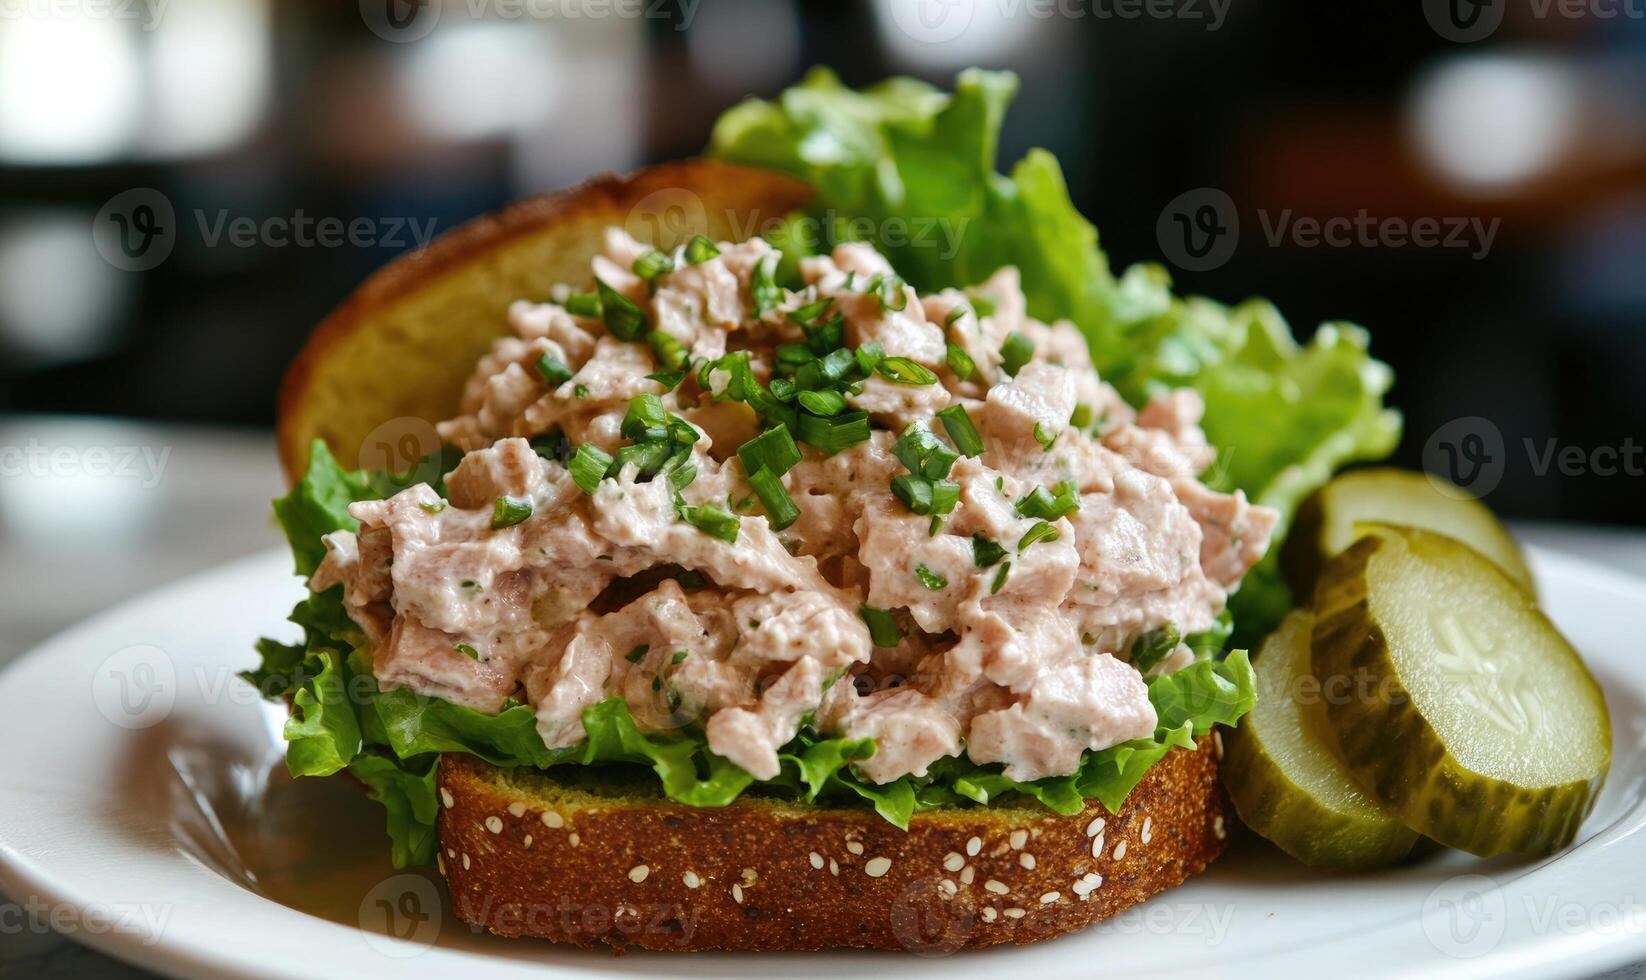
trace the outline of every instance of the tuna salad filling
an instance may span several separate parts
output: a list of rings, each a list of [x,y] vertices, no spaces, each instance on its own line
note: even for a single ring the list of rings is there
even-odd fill
[[[763,240],[718,244],[699,238],[671,252],[654,251],[613,228],[592,265],[594,290],[558,289],[551,302],[516,301],[504,336],[478,363],[440,437],[462,454],[443,479],[346,506],[356,528],[331,530],[309,584],[316,594],[339,587],[379,688],[435,698],[489,717],[525,705],[545,750],[573,750],[590,737],[590,711],[620,701],[641,734],[700,733],[712,753],[761,781],[780,777],[785,749],[798,738],[869,740],[853,771],[866,784],[887,784],[958,757],[1020,783],[1076,773],[1086,755],[1153,735],[1164,722],[1150,682],[1203,661],[1226,633],[1225,601],[1267,549],[1277,512],[1201,482],[1216,458],[1199,425],[1204,406],[1193,389],[1161,390],[1136,410],[1099,378],[1078,329],[1029,317],[1016,271],[1005,267],[974,288],[917,294],[871,246],[853,243],[798,261],[798,280],[777,275],[782,256]]]

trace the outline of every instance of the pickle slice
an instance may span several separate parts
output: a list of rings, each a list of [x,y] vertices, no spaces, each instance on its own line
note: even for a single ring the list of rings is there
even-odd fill
[[[1256,705],[1237,728],[1224,732],[1225,756],[1221,769],[1230,798],[1244,823],[1298,860],[1313,867],[1344,870],[1377,867],[1400,859],[1410,851],[1419,836],[1361,791],[1306,713],[1306,705],[1319,699],[1311,671],[1310,643],[1313,617],[1307,610],[1293,611],[1265,641],[1254,660],[1258,687]]]
[[[1592,807],[1608,771],[1611,752],[1610,720],[1601,690],[1575,651],[1534,604],[1534,599],[1491,562],[1453,538],[1420,529],[1371,524],[1368,535],[1323,567],[1316,593],[1311,665],[1322,686],[1323,721],[1349,771],[1366,792],[1396,813],[1410,827],[1449,846],[1485,856],[1508,852],[1548,853],[1568,844]]]
[[[1431,474],[1388,468],[1352,471],[1336,477],[1302,504],[1281,557],[1288,578],[1301,595],[1309,595],[1323,562],[1343,551],[1362,535],[1355,525],[1362,522],[1378,522],[1425,529],[1456,538],[1487,557],[1530,592],[1535,592],[1534,581],[1514,539],[1486,506],[1463,490]]]

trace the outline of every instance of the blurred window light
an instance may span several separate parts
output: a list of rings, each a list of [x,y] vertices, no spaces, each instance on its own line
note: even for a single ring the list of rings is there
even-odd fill
[[[142,27],[136,20],[83,13],[71,17],[30,7],[19,16],[0,17],[0,160],[39,165],[94,163],[122,156],[135,141],[142,115],[138,35]]]
[[[515,188],[530,193],[579,181],[594,172],[628,169],[641,162],[644,151],[643,131],[648,79],[646,72],[637,68],[647,57],[645,25],[640,17],[610,17],[606,18],[558,18],[547,22],[555,37],[557,78],[575,81],[553,110],[551,119],[520,131],[512,148],[511,175]]]
[[[145,139],[149,153],[162,157],[194,155],[226,150],[244,140],[258,124],[271,89],[271,61],[270,0],[166,0],[164,17],[159,17],[152,36],[149,67],[153,98]]]
[[[117,337],[121,310],[129,300],[132,279],[103,260],[90,236],[91,212],[68,208],[24,214],[0,224],[0,349],[6,349],[11,364],[46,365],[104,354]]]
[[[796,8],[792,0],[721,0],[701,6],[686,35],[689,55],[695,73],[720,90],[746,94],[775,87],[788,80],[801,58],[801,31]]]
[[[996,0],[873,0],[873,11],[881,40],[896,61],[934,68],[996,63],[1028,41],[1040,27],[1064,18],[1061,7],[1053,6],[1049,13],[1044,5]]]
[[[456,142],[506,137],[550,119],[555,109],[555,95],[574,90],[559,70],[557,37],[537,23],[521,21],[458,21],[447,17],[431,34],[408,48],[397,67],[399,96],[407,118],[431,136]]]
[[[1417,81],[1410,100],[1410,126],[1421,160],[1445,178],[1467,189],[1496,192],[1538,179],[1556,169],[1578,141],[1584,114],[1582,80],[1571,66],[1551,58],[1499,54],[1457,57],[1436,67]]]

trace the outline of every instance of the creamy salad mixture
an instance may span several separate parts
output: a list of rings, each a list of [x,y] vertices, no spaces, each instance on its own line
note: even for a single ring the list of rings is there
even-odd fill
[[[613,230],[592,267],[599,291],[513,305],[509,335],[480,360],[442,437],[466,452],[439,494],[427,484],[349,507],[361,530],[330,534],[313,589],[343,584],[349,612],[375,645],[373,670],[383,688],[404,687],[492,714],[514,699],[534,706],[542,739],[553,749],[583,741],[582,710],[619,695],[643,731],[702,725],[711,749],[764,780],[779,774],[778,750],[807,722],[825,734],[874,738],[878,750],[858,768],[883,783],[963,752],[1019,781],[1074,772],[1083,754],[1155,731],[1143,673],[1179,668],[1194,656],[1179,638],[1210,629],[1242,576],[1265,552],[1277,514],[1199,482],[1213,456],[1197,424],[1203,407],[1192,390],[1162,393],[1137,412],[1097,377],[1078,329],[1029,319],[1015,269],[1003,269],[977,288],[918,296],[871,247],[851,243],[800,263],[806,288],[796,293],[773,284],[777,256],[765,241],[715,245],[701,239],[665,255]]]

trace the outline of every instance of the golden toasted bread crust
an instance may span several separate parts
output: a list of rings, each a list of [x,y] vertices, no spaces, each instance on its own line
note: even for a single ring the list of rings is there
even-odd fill
[[[589,283],[589,259],[601,251],[604,229],[616,225],[643,241],[669,247],[701,232],[719,241],[752,238],[811,197],[808,185],[772,172],[704,160],[687,160],[647,168],[627,176],[603,175],[571,190],[528,199],[463,225],[380,269],[319,325],[286,374],[278,405],[277,440],[287,477],[294,482],[303,473],[311,440],[321,436],[344,465],[403,470],[439,446],[433,423],[455,413],[462,384],[491,341],[507,332],[507,307],[518,299],[543,301],[556,283]]]
[[[938,954],[1008,942],[1029,943],[1083,928],[1175,885],[1205,868],[1225,845],[1224,804],[1217,783],[1214,738],[1202,738],[1197,751],[1175,750],[1150,770],[1116,815],[1092,801],[1080,816],[1063,817],[1036,805],[940,809],[916,815],[905,833],[864,807],[804,806],[747,797],[721,809],[694,808],[664,800],[590,799],[543,790],[545,776],[511,774],[464,756],[446,755],[441,762],[440,864],[459,918],[505,936],[533,936],[590,947],[597,942],[657,950],[809,950],[852,946]]]

